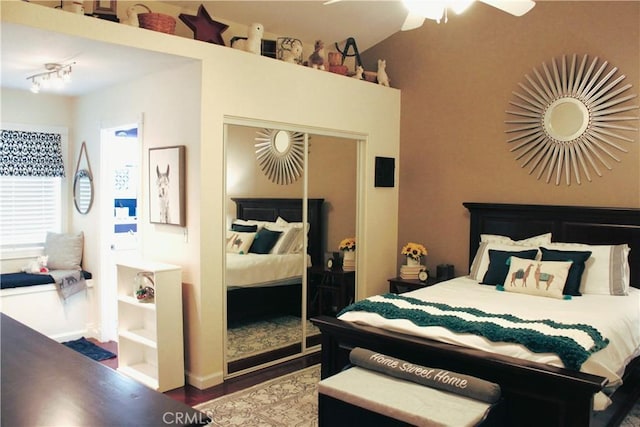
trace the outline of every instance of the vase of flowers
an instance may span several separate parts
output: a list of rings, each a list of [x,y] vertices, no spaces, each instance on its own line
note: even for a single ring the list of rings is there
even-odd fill
[[[343,260],[354,260],[355,258],[356,245],[356,241],[354,237],[349,237],[351,238],[346,238],[341,241],[339,245],[339,249],[343,252]]]
[[[407,256],[407,266],[417,266],[421,264],[421,258],[427,255],[427,250],[422,244],[410,242],[404,246],[401,251],[401,254]]]

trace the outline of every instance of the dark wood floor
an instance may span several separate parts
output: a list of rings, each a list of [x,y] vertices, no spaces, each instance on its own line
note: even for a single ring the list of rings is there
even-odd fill
[[[253,372],[235,377],[226,381],[222,384],[203,390],[201,390],[189,385],[165,392],[167,396],[191,406],[244,389],[279,376],[285,375],[292,372],[320,363],[320,351],[312,354]],[[116,354],[117,354],[117,343],[111,341],[103,343],[90,338],[90,340],[96,344]],[[102,361],[101,363],[113,369],[117,369],[118,365],[118,357]]]

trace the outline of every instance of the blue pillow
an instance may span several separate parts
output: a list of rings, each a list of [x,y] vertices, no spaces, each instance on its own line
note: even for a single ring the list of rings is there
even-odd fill
[[[256,233],[254,240],[249,251],[250,253],[263,254],[268,254],[277,242],[282,232],[278,231],[274,231],[264,228]]]
[[[243,232],[257,232],[258,225],[250,225],[238,224],[234,223],[230,226],[232,231]]]
[[[513,256],[524,259],[535,259],[538,252],[537,249],[526,250],[522,251],[503,251],[488,249],[489,259],[489,265],[481,284],[494,285],[503,285],[508,274],[510,266],[509,259]]]
[[[572,262],[563,291],[563,295],[581,296],[580,289],[581,280],[585,269],[585,263],[592,253],[591,251],[570,251],[554,250],[541,247],[540,249],[542,253],[542,261],[572,261]]]

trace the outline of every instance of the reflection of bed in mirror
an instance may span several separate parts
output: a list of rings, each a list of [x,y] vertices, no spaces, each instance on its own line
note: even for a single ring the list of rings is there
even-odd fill
[[[308,235],[307,254],[302,253],[302,240],[305,232],[302,227],[303,209],[303,199],[289,198],[232,198],[236,205],[236,217],[227,236],[226,276],[228,340],[232,339],[231,331],[249,324],[257,324],[274,319],[293,319],[297,332],[301,337],[302,291],[303,276],[310,265],[323,265],[323,238],[324,228],[322,210],[324,199],[308,199],[307,211]],[[245,357],[236,356],[234,348],[228,347],[229,373],[257,363],[264,359],[264,355]],[[275,239],[274,245],[255,253],[256,247],[253,242],[262,240],[266,237]],[[301,339],[296,344],[277,350],[283,355],[301,352]],[[272,231],[280,232],[276,239]],[[261,233],[266,228],[267,234]],[[307,340],[308,346],[313,341]],[[293,227],[298,230],[290,232]]]

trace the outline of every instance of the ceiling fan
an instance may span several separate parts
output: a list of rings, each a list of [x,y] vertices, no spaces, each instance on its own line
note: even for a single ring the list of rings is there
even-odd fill
[[[412,30],[423,25],[425,19],[432,19],[439,23],[443,18],[445,23],[448,21],[448,10],[451,9],[454,13],[459,14],[468,8],[475,0],[401,0],[408,10],[408,14],[401,28],[402,31]],[[534,0],[477,0],[481,2],[499,9],[514,16],[521,16],[531,10],[535,5]],[[343,0],[329,0],[324,3],[326,5],[336,3]]]

